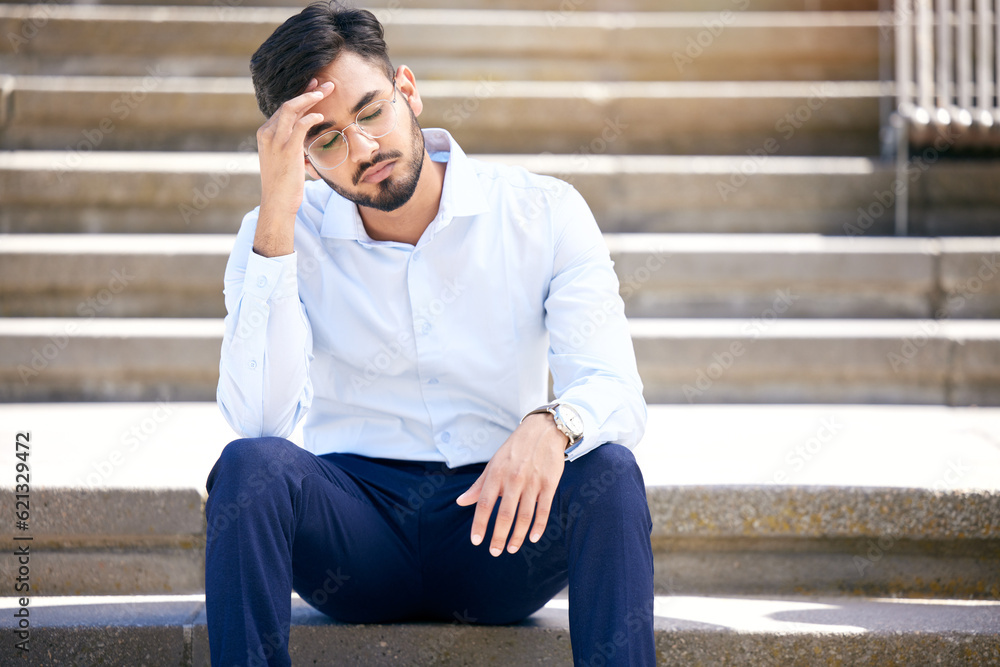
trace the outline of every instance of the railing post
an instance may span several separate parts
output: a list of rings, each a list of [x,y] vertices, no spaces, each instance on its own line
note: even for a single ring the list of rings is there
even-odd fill
[[[957,72],[957,96],[958,106],[962,109],[967,110],[971,113],[973,102],[972,60],[973,54],[971,0],[957,0],[958,25],[956,50]]]
[[[994,94],[1000,97],[1000,0],[997,0],[992,18],[995,26],[994,45],[996,58],[994,72]],[[993,112],[991,116],[992,123],[1000,122],[1000,98],[993,103]]]
[[[976,53],[977,57],[976,84],[976,102],[977,116],[976,120],[987,128],[992,125],[993,92],[992,57],[993,52],[992,15],[990,0],[976,0],[977,28]]]
[[[917,105],[926,113],[931,114],[934,106],[934,24],[931,0],[916,0],[917,15],[916,20],[916,66],[917,88]]]
[[[943,125],[951,121],[950,110],[953,105],[952,96],[952,83],[954,78],[952,41],[952,22],[950,0],[937,0],[937,68],[935,86],[937,111],[935,115],[937,121]]]
[[[909,183],[906,170],[909,160],[909,148],[908,121],[899,112],[891,114],[890,121],[896,136],[896,182],[892,184],[892,190],[896,192],[895,204],[894,231],[896,236],[906,236],[908,232],[908,209]]]
[[[896,56],[896,63],[897,109],[905,109],[913,103],[913,49],[912,36],[913,24],[912,19],[913,15],[912,0],[896,0],[896,7],[893,16],[895,26]]]
[[[896,0],[893,15],[895,39],[895,59],[896,111],[889,115],[889,130],[894,141],[895,173],[896,181],[892,187],[896,191],[895,206],[894,231],[897,236],[905,236],[908,232],[908,182],[906,171],[909,158],[910,128],[915,110],[914,75],[913,19],[914,15],[913,0]]]

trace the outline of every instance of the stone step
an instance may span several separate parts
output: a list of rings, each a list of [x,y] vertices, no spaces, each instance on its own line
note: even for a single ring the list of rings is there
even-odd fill
[[[878,80],[879,16],[876,12],[647,12],[643,13],[578,11],[563,15],[553,12],[404,8],[379,11],[394,62],[408,64],[421,79],[539,80]],[[0,5],[0,33],[16,36],[0,47],[0,67],[10,74],[145,75],[148,70],[182,76],[246,76],[250,54],[295,10],[289,8],[207,7],[159,7],[152,15],[148,7],[28,5]]]
[[[886,318],[895,317],[1000,318],[1000,280],[996,280],[1000,238],[843,238],[806,235],[757,235],[607,234],[605,238],[612,253],[629,317],[754,317],[772,307],[777,294],[787,294],[792,302],[784,315],[799,318]],[[187,234],[23,234],[0,239],[0,317],[221,317],[226,314],[221,289],[225,266],[234,241],[233,235]]]
[[[961,320],[807,320],[783,319],[782,308],[790,310],[788,294],[776,294],[772,306],[752,319],[631,319],[631,332],[647,401],[658,403],[867,403],[962,405],[1000,405],[1000,322]]]
[[[1000,409],[890,406],[651,406],[645,439],[635,451],[646,482],[652,516],[657,592],[673,594],[778,594],[813,593],[995,599],[1000,595],[1000,455],[993,435],[1000,427]],[[126,404],[0,404],[1,436],[10,443],[16,430],[31,431],[32,508],[28,531],[34,552],[45,556],[32,561],[32,595],[202,593],[203,589],[204,482],[222,447],[235,437],[214,403],[163,402]],[[0,511],[13,514],[13,477],[0,485]],[[13,580],[11,559],[1,559],[0,575]],[[2,537],[5,551],[14,544],[9,532]],[[301,443],[301,429],[290,438]]]
[[[789,157],[759,146],[755,155],[702,156],[595,155],[594,149],[563,155],[477,155],[483,159],[521,165],[534,172],[556,176],[574,184],[586,198],[604,232],[817,233],[839,235],[879,235],[893,233],[895,169],[873,158]],[[254,148],[232,153],[162,153],[91,151],[96,145],[80,135],[74,148],[64,151],[0,151],[0,232],[134,232],[235,233],[244,214],[260,202],[259,166]],[[1000,172],[1000,160],[948,161],[916,162],[905,176],[910,179],[911,233],[934,235],[1000,234],[1000,190],[994,187]]]
[[[700,154],[741,154],[748,149],[793,155],[879,155],[879,98],[892,94],[891,83],[830,81],[720,82],[424,81],[420,89],[426,106],[420,120],[425,127],[447,127],[467,152],[523,153]],[[263,123],[248,77],[171,77],[155,71],[144,77],[93,77],[19,76],[6,79],[7,117],[0,139],[2,149],[61,150],[86,145],[103,150],[233,150],[254,146],[256,129]]]
[[[235,239],[235,235],[153,234],[28,234],[7,236],[0,241],[0,316],[59,317],[225,317],[222,287],[226,263]]]
[[[632,318],[629,323],[647,401],[659,403],[870,403],[953,405],[1000,405],[1000,320],[865,320],[791,319],[795,293],[776,293],[770,306],[752,318],[712,319]],[[0,318],[0,354],[8,363],[0,369],[0,401],[45,401],[210,400],[215,398],[222,331],[222,319],[189,319],[99,318],[90,315],[74,318]],[[580,336],[586,336],[596,325],[589,321],[580,323]]]
[[[728,597],[658,596],[654,602],[654,622],[658,665],[771,665],[816,664],[820,656],[835,656],[839,665],[936,664],[976,667],[1000,664],[1000,634],[996,622],[1000,602],[941,600],[930,602],[881,598],[852,599],[837,597]],[[555,599],[524,622],[511,626],[480,626],[468,622],[353,625],[335,623],[296,597],[292,605],[289,649],[293,664],[328,664],[334,655],[339,665],[498,665],[571,664],[567,600]],[[208,666],[210,662],[204,596],[139,596],[32,598],[29,659],[43,654],[54,664],[159,665]],[[10,638],[0,649],[0,658],[8,664],[21,658],[13,634],[19,604],[17,598],[0,598],[2,625]],[[602,665],[616,653],[616,645],[595,645],[589,665]]]
[[[404,8],[425,9],[536,10],[554,13],[554,19],[571,16],[580,11],[597,11],[618,12],[629,11],[712,12],[731,11],[762,12],[785,11],[879,11],[879,0],[474,0],[470,2],[459,2],[455,0],[407,0]],[[103,0],[96,2],[76,0],[76,4],[157,6],[210,6],[218,11],[221,19],[234,9],[241,7],[302,7],[302,0]],[[369,0],[356,5],[387,12],[391,15],[404,9],[402,0]],[[0,0],[0,5],[18,5],[23,3],[18,0]]]
[[[891,318],[922,317],[951,318],[1000,318],[1000,280],[996,280],[1000,238],[932,238],[827,237],[812,235],[641,234],[605,234],[619,277],[628,317],[760,317],[774,307],[775,299],[784,294],[791,302],[782,317],[807,318]]]
[[[0,391],[0,401],[59,401],[74,400],[97,401],[146,400],[209,400],[214,396],[218,378],[219,353],[223,331],[222,319],[150,319],[96,318],[87,313],[78,318],[0,318],[0,353],[4,358],[17,359],[17,367],[6,366],[0,371],[3,387]]]

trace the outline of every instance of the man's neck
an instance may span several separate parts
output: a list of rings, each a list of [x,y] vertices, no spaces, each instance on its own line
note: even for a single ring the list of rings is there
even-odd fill
[[[419,180],[413,195],[407,203],[394,211],[386,212],[362,206],[358,207],[366,231],[372,239],[382,241],[394,241],[415,245],[427,227],[436,216],[439,209],[447,163],[433,162],[425,150]]]

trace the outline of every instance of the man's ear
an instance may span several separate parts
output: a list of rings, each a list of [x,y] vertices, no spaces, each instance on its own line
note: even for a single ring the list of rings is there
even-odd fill
[[[317,171],[312,164],[307,156],[303,155],[305,166],[306,173],[312,178],[317,180],[321,180],[321,178]]]
[[[406,65],[400,65],[396,71],[396,85],[404,100],[412,110],[415,116],[419,116],[423,107],[413,72]]]

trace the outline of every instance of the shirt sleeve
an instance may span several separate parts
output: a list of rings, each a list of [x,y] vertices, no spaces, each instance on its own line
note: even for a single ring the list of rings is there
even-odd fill
[[[614,442],[633,449],[644,434],[647,412],[628,324],[610,254],[591,211],[581,195],[573,187],[567,187],[567,192],[554,210],[553,231],[555,238],[553,274],[545,304],[545,321],[550,340],[548,357],[556,400],[576,407],[584,423],[584,437],[567,451],[568,460],[574,460],[605,443]]]
[[[309,367],[312,360],[312,332],[302,304],[298,296],[296,253],[267,259],[252,250],[258,211],[254,210],[245,217],[226,268],[224,293],[227,312],[220,364],[220,376],[217,398],[221,411],[232,428],[245,437],[271,436],[288,437],[310,406],[313,392],[309,376]]]

